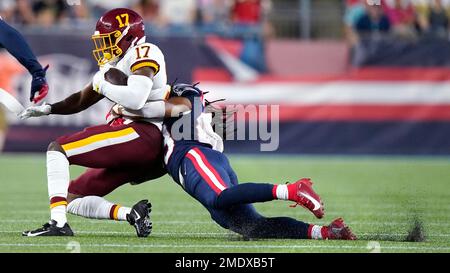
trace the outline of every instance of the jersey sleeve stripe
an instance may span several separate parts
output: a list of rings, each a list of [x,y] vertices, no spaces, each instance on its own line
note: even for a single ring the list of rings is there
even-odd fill
[[[160,69],[160,65],[155,61],[151,60],[143,60],[135,63],[131,66],[131,72],[133,72],[133,73],[137,70],[144,67],[149,67],[153,69],[156,76]]]

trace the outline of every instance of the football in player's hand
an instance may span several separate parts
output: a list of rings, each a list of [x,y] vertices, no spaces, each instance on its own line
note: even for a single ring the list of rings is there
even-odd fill
[[[112,84],[117,85],[127,85],[128,76],[120,70],[115,68],[110,68],[105,74],[105,80]]]

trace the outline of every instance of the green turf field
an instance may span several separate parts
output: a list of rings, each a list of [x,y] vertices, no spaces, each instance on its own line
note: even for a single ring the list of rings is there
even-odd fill
[[[307,211],[300,207],[290,209],[287,202],[277,201],[256,205],[259,211],[268,216],[289,216],[309,222],[326,224],[341,215],[361,239],[358,241],[264,240],[245,241],[238,236],[217,226],[199,204],[184,193],[181,188],[167,177],[137,186],[126,185],[106,198],[127,206],[141,199],[149,198],[153,205],[153,234],[145,239],[135,237],[134,229],[126,223],[103,220],[90,220],[69,215],[69,220],[76,236],[72,238],[25,238],[20,235],[21,231],[39,226],[49,219],[44,156],[32,156],[0,155],[0,252],[70,252],[71,247],[79,244],[81,252],[368,252],[375,251],[388,252],[450,252],[450,158],[380,158],[358,157],[250,157],[231,156],[231,161],[242,182],[277,182],[294,181],[300,177],[311,177],[315,183],[315,188],[324,200],[326,211],[325,219],[318,221]],[[425,242],[403,242],[414,223],[415,219],[423,224]],[[81,172],[82,168],[72,168],[73,177]]]

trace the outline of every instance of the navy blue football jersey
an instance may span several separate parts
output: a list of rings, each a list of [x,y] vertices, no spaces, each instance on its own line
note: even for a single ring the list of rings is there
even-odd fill
[[[213,131],[211,123],[211,114],[205,113],[205,104],[202,91],[194,85],[184,84],[177,84],[172,88],[171,97],[177,96],[187,98],[191,102],[192,108],[191,110],[181,114],[177,117],[168,118],[164,120],[163,128],[164,144],[164,159],[166,166],[168,172],[177,183],[180,183],[179,178],[179,169],[181,162],[188,151],[195,147],[201,146],[202,147],[214,148],[218,142],[223,140],[216,134]]]

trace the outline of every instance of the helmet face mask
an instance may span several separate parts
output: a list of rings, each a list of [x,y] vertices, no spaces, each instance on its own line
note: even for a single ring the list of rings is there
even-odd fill
[[[102,66],[108,63],[113,61],[121,56],[123,52],[117,44],[122,33],[119,31],[115,31],[110,33],[104,34],[93,34],[92,38],[95,48],[93,51],[94,58],[95,58],[99,66]]]
[[[135,12],[131,10],[123,8],[111,10],[104,14],[97,23],[95,32],[92,38],[94,45],[93,55],[100,67],[108,63],[114,62],[121,58],[127,51],[130,47],[135,46],[138,41],[145,37],[143,18]]]

